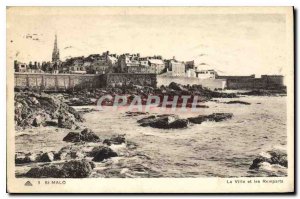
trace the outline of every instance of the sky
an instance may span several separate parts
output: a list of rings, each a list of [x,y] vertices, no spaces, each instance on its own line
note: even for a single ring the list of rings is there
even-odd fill
[[[186,61],[195,60],[196,64],[205,63],[204,67],[216,70],[220,73],[225,75],[276,74],[285,74],[287,44],[286,39],[286,19],[284,14],[271,13],[267,14],[251,13],[246,14],[197,12],[192,12],[177,13],[164,11],[152,13],[143,10],[136,12],[131,12],[127,9],[121,9],[119,13],[93,8],[80,9],[72,8],[63,8],[57,9],[53,8],[9,9],[7,16],[7,51],[9,59],[23,62],[36,61],[51,61],[55,33],[57,34],[59,47],[62,61],[71,56],[86,56],[90,54],[99,54],[107,50],[113,53],[139,53],[143,56],[162,55],[164,59],[174,57],[178,60]],[[34,38],[26,38],[27,34]]]

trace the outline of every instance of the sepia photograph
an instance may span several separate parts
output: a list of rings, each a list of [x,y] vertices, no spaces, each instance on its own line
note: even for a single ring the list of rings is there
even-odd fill
[[[7,87],[7,175],[9,192],[129,192],[133,193],[178,192],[294,192],[294,70],[293,7],[6,7]]]

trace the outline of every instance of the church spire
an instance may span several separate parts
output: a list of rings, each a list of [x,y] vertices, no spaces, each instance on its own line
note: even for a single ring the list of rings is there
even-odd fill
[[[59,55],[59,50],[57,44],[57,36],[55,33],[55,38],[53,51],[52,56],[52,62],[56,62],[60,60]]]

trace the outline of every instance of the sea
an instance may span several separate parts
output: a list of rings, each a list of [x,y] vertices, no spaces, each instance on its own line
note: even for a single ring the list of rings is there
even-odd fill
[[[115,150],[120,152],[121,156],[113,158],[102,163],[97,163],[95,171],[91,177],[127,177],[136,178],[140,177],[155,178],[159,177],[184,178],[211,177],[246,177],[269,176],[286,176],[286,169],[278,165],[267,165],[258,170],[248,170],[253,160],[260,155],[274,149],[286,150],[287,144],[287,111],[286,96],[246,96],[238,98],[220,98],[201,103],[209,108],[201,108],[196,112],[189,111],[185,112],[178,112],[166,111],[161,108],[156,108],[149,111],[149,115],[154,114],[175,114],[183,118],[200,115],[207,115],[213,113],[233,113],[232,119],[219,122],[205,122],[201,124],[191,124],[185,129],[160,129],[140,126],[136,121],[148,115],[126,116],[126,108],[116,111],[110,109],[98,110],[94,107],[77,107],[75,109],[90,108],[95,110],[84,114],[85,121],[83,125],[93,130],[99,137],[103,139],[116,134],[125,134],[126,140],[135,146],[129,153],[120,146],[111,146]],[[66,145],[62,140],[68,131],[50,127],[43,127],[16,133],[16,151],[30,152],[58,150]],[[250,105],[224,103],[233,100],[249,101]]]

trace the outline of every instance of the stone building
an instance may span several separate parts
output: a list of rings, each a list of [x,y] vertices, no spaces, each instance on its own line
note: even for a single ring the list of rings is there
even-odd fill
[[[145,57],[140,57],[140,54],[130,54],[126,54],[120,55],[118,61],[118,71],[116,72],[127,73],[153,73],[158,74],[162,73],[165,68],[165,65],[163,61],[161,56]]]
[[[156,57],[152,58],[150,58],[149,60],[149,64],[150,70],[149,68],[150,73],[161,74],[165,68],[165,65],[163,60]]]
[[[173,59],[167,60],[164,61],[166,69],[167,69],[167,72],[171,71],[171,75],[174,76],[184,76],[186,75],[185,71],[185,66],[184,62],[177,61],[174,56]]]
[[[85,59],[85,63],[87,61],[91,61],[90,66],[88,69],[88,73],[97,74],[104,74],[116,71],[117,66],[118,62],[117,55],[115,54],[110,54],[109,51],[105,51],[107,52],[103,52],[100,56],[99,54],[93,55],[91,55]]]
[[[66,60],[63,64],[62,68],[69,73],[74,74],[86,74],[87,72],[86,65],[84,65],[84,57],[82,56],[80,57],[74,57]]]
[[[118,63],[118,68],[117,72],[126,73],[129,71],[133,71],[136,67],[140,66],[140,60],[139,62],[140,55],[138,54],[131,54],[127,53],[119,56]],[[133,68],[131,68],[132,66]],[[129,69],[130,67],[131,69]]]

